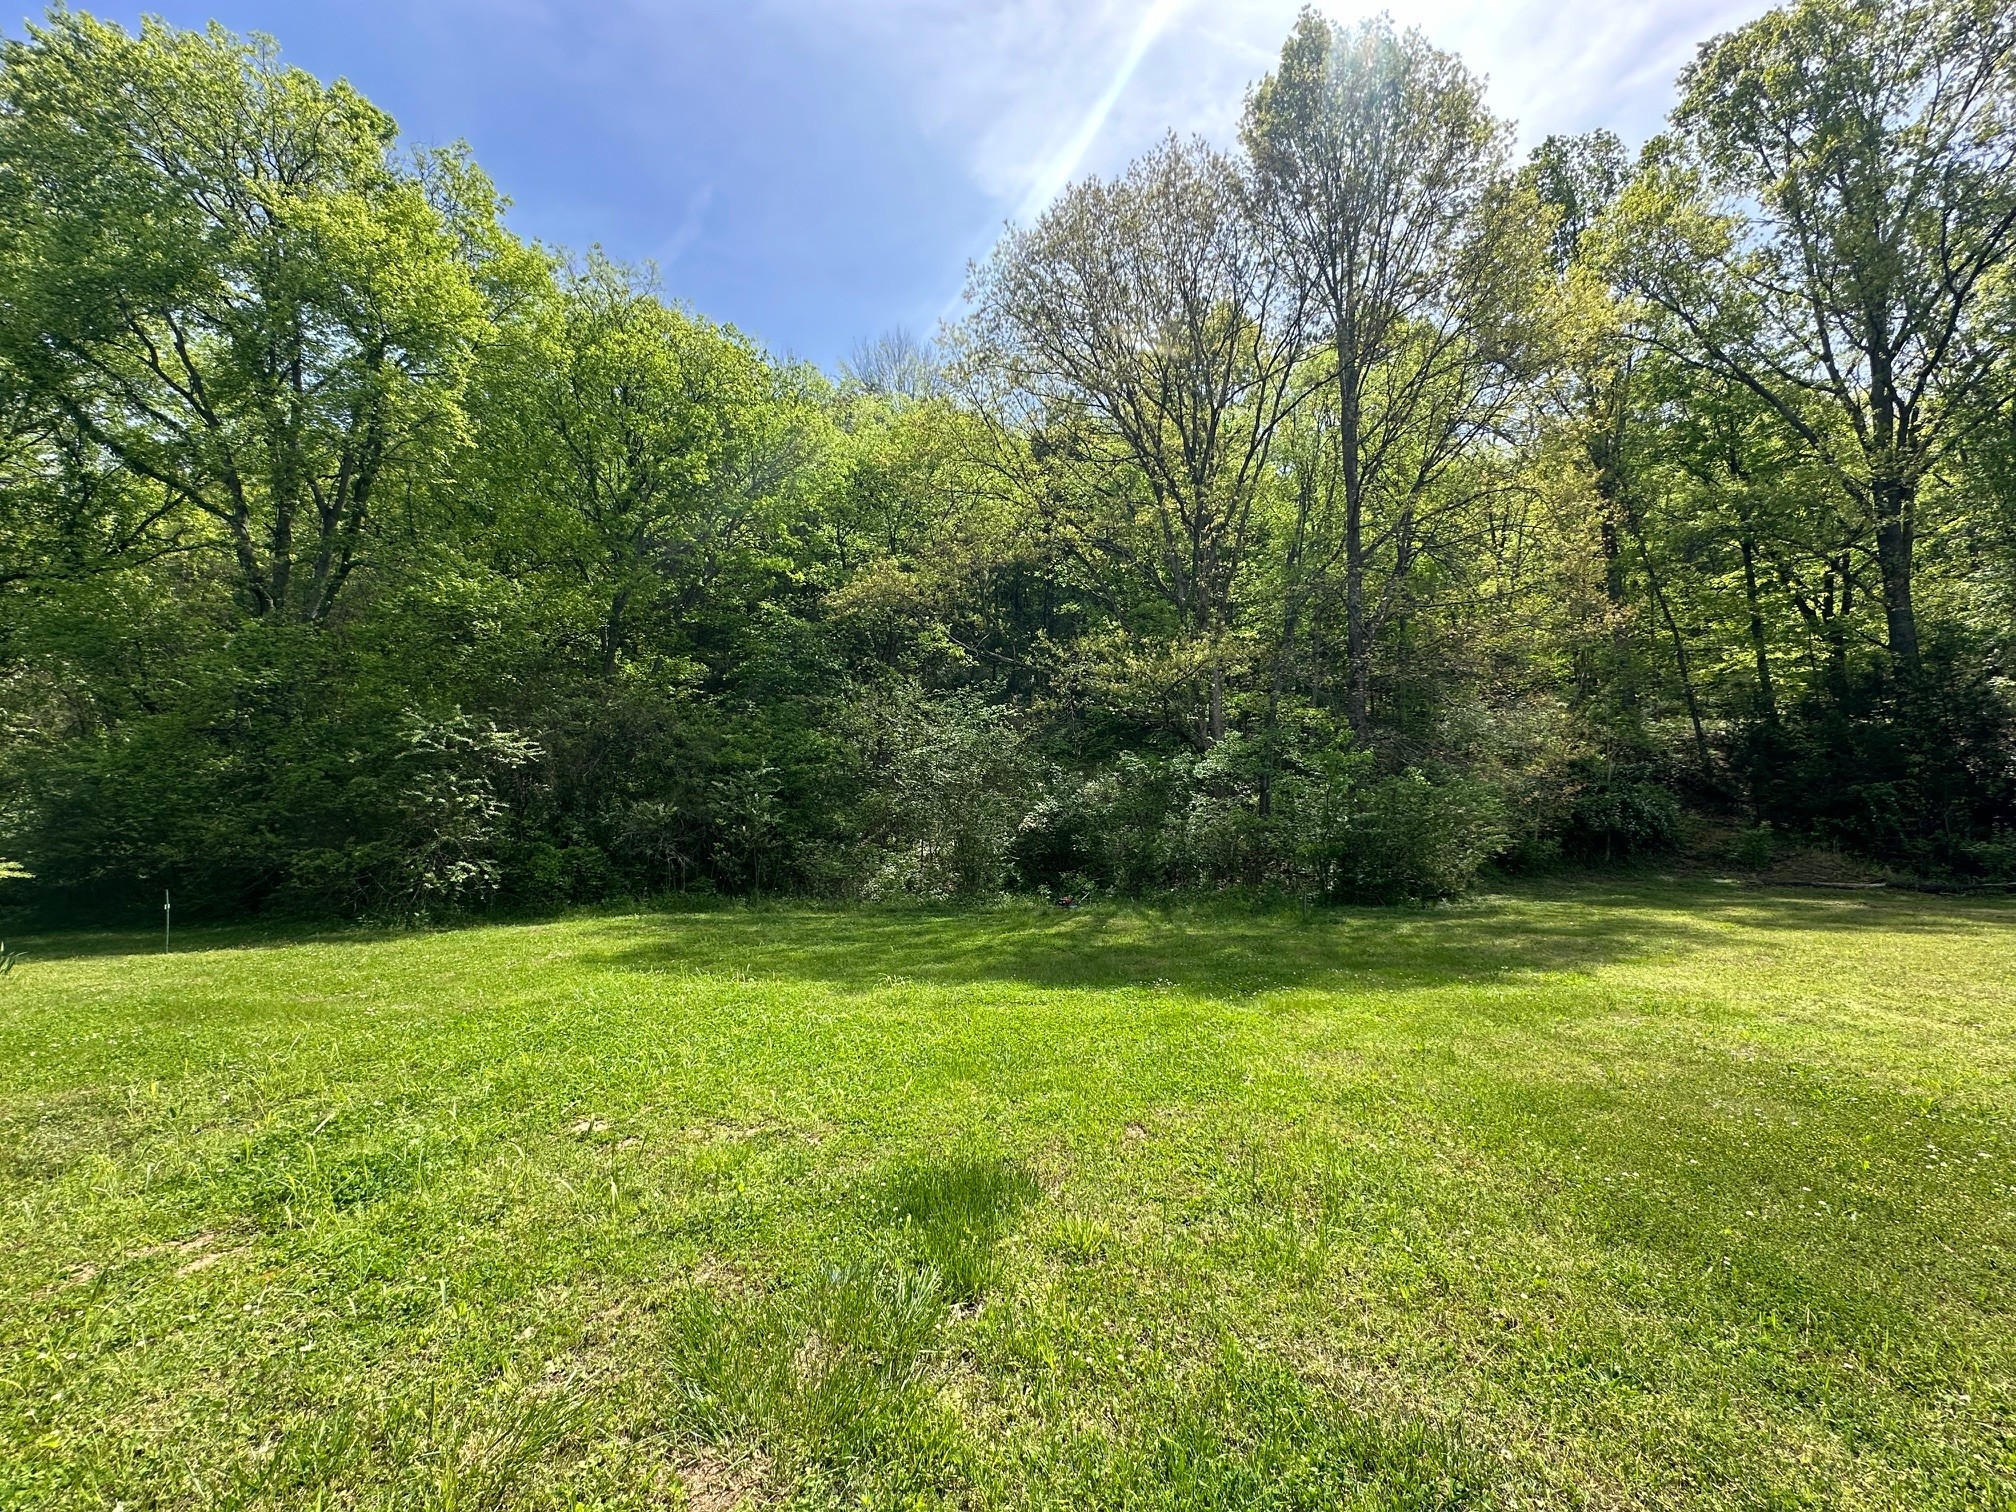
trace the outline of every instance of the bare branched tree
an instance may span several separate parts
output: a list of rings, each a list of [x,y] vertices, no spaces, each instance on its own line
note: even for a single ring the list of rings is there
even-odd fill
[[[932,343],[918,337],[906,328],[899,326],[871,340],[859,341],[841,365],[841,376],[870,393],[910,401],[926,399],[936,393],[941,385],[940,363]]]
[[[1208,683],[1200,737],[1208,745],[1225,732],[1225,666],[1218,646],[1236,618],[1236,584],[1254,542],[1255,504],[1265,487],[1273,440],[1296,402],[1295,378],[1302,334],[1301,303],[1293,281],[1256,229],[1245,182],[1235,162],[1200,142],[1170,137],[1116,179],[1077,184],[1031,228],[1011,233],[977,274],[972,292],[979,340],[1049,482],[1039,486],[1061,539],[1095,570],[1121,569],[1169,607],[1191,649],[1201,650]]]

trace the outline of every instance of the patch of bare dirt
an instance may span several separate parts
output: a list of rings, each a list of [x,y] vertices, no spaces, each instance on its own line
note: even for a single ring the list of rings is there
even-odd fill
[[[767,1458],[759,1454],[736,1456],[713,1449],[700,1449],[677,1466],[677,1474],[684,1493],[687,1512],[753,1512],[769,1503],[767,1490],[771,1468]]]

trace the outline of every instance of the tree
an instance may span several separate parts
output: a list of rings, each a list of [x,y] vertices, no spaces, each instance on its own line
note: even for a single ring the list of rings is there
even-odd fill
[[[235,565],[237,593],[253,616],[324,622],[369,550],[381,498],[427,479],[457,437],[461,378],[487,323],[478,265],[504,248],[489,184],[454,151],[401,161],[391,120],[343,83],[328,86],[279,63],[271,44],[145,22],[139,34],[64,10],[0,51],[0,355],[35,402],[61,418],[79,441],[155,491],[163,519],[193,513]]]
[[[1207,746],[1225,734],[1225,639],[1236,618],[1235,588],[1254,542],[1255,506],[1269,481],[1268,460],[1276,433],[1293,409],[1301,333],[1301,303],[1249,218],[1247,192],[1234,162],[1203,144],[1169,137],[1117,179],[1077,184],[1030,229],[1009,233],[972,287],[977,335],[1006,418],[1029,434],[1039,476],[1030,485],[1071,554],[1095,573],[1117,570],[1172,611],[1182,648],[1202,658],[1208,686],[1199,737]]]
[[[872,340],[859,341],[842,367],[842,376],[869,394],[912,403],[937,394],[943,381],[937,354],[930,342],[921,340],[901,325]]]
[[[1598,675],[1586,678],[1585,702],[1600,699],[1624,717],[1632,744],[1643,738],[1638,659],[1633,642],[1631,585],[1640,580],[1658,620],[1667,633],[1700,777],[1713,779],[1713,758],[1687,630],[1677,615],[1665,565],[1653,548],[1645,474],[1648,451],[1655,451],[1659,428],[1645,424],[1642,376],[1648,344],[1599,256],[1591,257],[1630,173],[1622,144],[1615,134],[1601,129],[1581,136],[1549,136],[1533,153],[1523,175],[1552,219],[1551,257],[1564,285],[1560,354],[1554,377],[1567,428],[1574,433],[1586,467],[1601,555],[1609,653]]]
[[[1508,181],[1509,130],[1485,106],[1481,83],[1455,58],[1381,17],[1349,31],[1306,9],[1284,47],[1278,68],[1251,92],[1241,132],[1263,207],[1296,285],[1322,325],[1342,505],[1348,718],[1361,740],[1370,734],[1370,672],[1374,642],[1401,606],[1408,575],[1434,547],[1433,528],[1443,510],[1436,491],[1457,460],[1501,431],[1520,396],[1544,285],[1544,222],[1530,189]]]
[[[648,278],[596,254],[563,273],[549,297],[499,338],[479,372],[473,402],[484,444],[469,477],[489,511],[481,526],[491,552],[515,571],[537,573],[557,604],[571,595],[586,597],[598,671],[609,677],[639,652],[655,658],[687,652],[694,614],[783,548],[787,511],[804,503],[805,483],[821,449],[817,418],[793,391],[793,375],[775,370],[747,340],[663,303]]]
[[[2016,864],[2016,712],[2008,692],[2016,593],[2016,19],[1999,0],[1785,0],[1785,8],[1710,44],[1689,72],[1674,129],[1631,164],[1613,133],[1549,137],[1524,163],[1463,63],[1385,20],[1346,29],[1306,11],[1246,103],[1236,149],[1170,137],[1118,175],[1075,184],[972,274],[973,315],[928,344],[899,330],[861,346],[829,378],[683,306],[649,268],[518,244],[462,151],[410,153],[367,100],[281,64],[270,42],[146,23],[134,34],[59,7],[0,54],[0,846],[35,874],[5,898],[99,912],[174,897],[190,911],[535,908],[664,888],[991,891],[1000,886],[1266,886],[1357,897],[1446,894],[1494,855],[1518,867],[1676,843],[1681,801],[1912,867],[2005,877]]]
[[[1921,659],[1915,579],[1922,489],[2012,382],[1997,296],[2016,247],[2016,13],[1994,0],[1801,0],[1709,42],[1683,76],[1671,151],[1629,195],[1640,247],[1631,286],[1672,320],[1672,349],[1750,390],[1828,473],[1857,532],[1873,551],[1890,653],[1908,670]]]
[[[1566,274],[1575,263],[1583,236],[1604,216],[1630,178],[1630,164],[1621,140],[1613,131],[1599,129],[1579,135],[1550,134],[1533,150],[1524,175],[1540,203],[1554,214],[1549,250],[1556,271]]]

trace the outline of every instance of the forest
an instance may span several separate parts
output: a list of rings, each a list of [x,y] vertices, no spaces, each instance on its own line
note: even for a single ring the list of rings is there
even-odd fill
[[[462,148],[417,149],[356,89],[290,68],[274,41],[54,10],[0,50],[0,903],[49,917],[191,916],[409,919],[690,892],[874,899],[1236,891],[1358,903],[1455,897],[1487,878],[1697,851],[1753,872],[1804,846],[1889,878],[1972,887],[2016,877],[2016,11],[2000,0],[1796,0],[1702,46],[1678,78],[1666,131],[1637,149],[1604,130],[1524,149],[1466,63],[1388,19],[1345,27],[1306,10],[1225,143],[1170,136],[1115,176],[1080,180],[971,269],[962,313],[936,333],[870,338],[838,372],[784,359],[684,303],[651,270],[514,236],[504,196]]]

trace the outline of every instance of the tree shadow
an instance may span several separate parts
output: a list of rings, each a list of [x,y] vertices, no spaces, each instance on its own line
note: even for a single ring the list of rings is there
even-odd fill
[[[1608,965],[1682,953],[1726,937],[1727,925],[1758,931],[1976,936],[1983,930],[2016,930],[2016,899],[1761,888],[1710,881],[1630,878],[1539,881],[1449,905],[1376,908],[1303,907],[1210,900],[1100,904],[1068,910],[1025,900],[986,906],[847,906],[800,902],[707,902],[641,912],[607,906],[562,915],[564,922],[600,925],[576,959],[589,968],[815,981],[856,992],[903,984],[954,986],[993,982],[1057,989],[1162,988],[1233,998],[1296,988],[1400,989],[1591,972]],[[431,930],[359,925],[310,927],[265,922],[194,927],[175,936],[176,954],[387,944],[488,929],[503,936],[550,920],[483,920]],[[134,929],[36,934],[13,940],[28,962],[160,955],[160,936]]]
[[[418,937],[432,933],[454,932],[453,928],[427,929],[385,924],[303,924],[298,922],[261,920],[248,923],[177,925],[166,947],[160,928],[140,929],[125,927],[23,930],[4,937],[25,962],[98,959],[284,949],[308,945],[364,945]],[[472,927],[495,927],[494,920]]]
[[[2016,908],[2006,903],[1767,892],[1724,884],[1538,887],[1441,907],[1370,909],[1257,908],[1227,904],[1105,905],[1066,910],[1021,903],[978,909],[840,909],[780,906],[611,920],[618,947],[587,958],[596,964],[629,970],[816,981],[855,992],[900,985],[972,985],[990,982],[1065,990],[1146,987],[1233,998],[1297,988],[1403,989],[1592,972],[1609,964],[1674,956],[1727,939],[1727,926],[1782,932],[1976,934],[1983,929],[2016,930]]]

